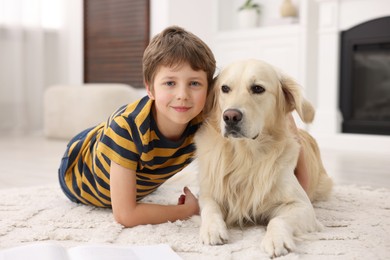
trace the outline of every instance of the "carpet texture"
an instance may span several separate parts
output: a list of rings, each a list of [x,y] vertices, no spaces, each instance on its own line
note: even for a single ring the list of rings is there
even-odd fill
[[[184,259],[269,259],[260,249],[260,244],[266,229],[262,226],[247,227],[243,229],[237,228],[230,229],[230,239],[228,244],[220,246],[206,246],[201,244],[198,238],[200,218],[197,216],[185,221],[179,221],[157,225],[146,225],[133,228],[124,228],[115,222],[110,209],[100,209],[72,203],[68,201],[57,186],[51,186],[0,190],[0,248],[7,248],[38,241],[56,241],[67,247],[90,243],[98,243],[122,245],[130,244],[143,245],[149,245],[161,243],[167,243]],[[331,199],[325,202],[315,203],[315,210],[318,218],[325,226],[324,231],[307,235],[298,242],[296,251],[280,258],[282,259],[390,259],[390,191],[385,189],[373,190],[367,187],[341,186],[336,185]],[[174,204],[181,193],[182,186],[171,182],[163,185],[156,193],[149,196],[145,201],[168,204]],[[195,193],[197,187],[190,187]]]

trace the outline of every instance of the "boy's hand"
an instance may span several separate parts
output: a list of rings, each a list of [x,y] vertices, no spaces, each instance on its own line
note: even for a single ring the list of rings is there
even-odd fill
[[[178,205],[181,205],[185,203],[185,197],[187,197],[183,194],[181,195],[180,196],[178,200]]]
[[[178,200],[178,205],[180,205],[184,204],[188,206],[190,206],[189,207],[193,213],[191,214],[193,215],[197,214],[198,215],[200,210],[197,198],[195,197],[188,187],[184,187],[183,192],[184,190],[184,194],[181,195]]]

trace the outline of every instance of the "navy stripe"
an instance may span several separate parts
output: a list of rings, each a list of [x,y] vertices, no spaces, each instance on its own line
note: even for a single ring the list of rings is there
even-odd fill
[[[105,155],[103,154],[101,154],[103,158],[108,165],[112,164],[111,163],[110,159]]]
[[[190,126],[188,134],[190,135],[194,135],[201,125],[201,123],[193,125]]]
[[[141,135],[143,135],[147,133],[147,132],[150,128],[150,121],[154,121],[155,120],[151,120],[152,113],[152,109],[151,109],[147,116],[143,120],[141,124],[139,124],[139,130],[141,133]],[[139,114],[145,107],[145,106],[149,100],[149,98],[150,97],[146,96],[140,101],[133,114],[137,116],[134,118],[134,122],[137,118],[138,119]]]
[[[112,114],[111,118],[117,117],[116,116],[121,114],[126,110],[128,105],[124,104],[126,105],[124,105],[119,108]]]
[[[81,148],[83,144],[84,140],[80,140],[71,151],[70,155],[69,156],[69,164],[67,165],[71,165],[76,159],[80,153]]]
[[[148,115],[140,125],[139,127],[139,131],[140,131],[142,135],[146,134],[147,132],[150,128],[150,114],[149,117]]]
[[[137,192],[141,193],[153,191],[157,189],[158,186],[160,186],[159,184],[156,188],[156,186],[150,187],[152,188],[145,189],[137,188]]]
[[[136,200],[138,201],[146,197],[147,195],[152,193],[155,192],[155,191],[160,185],[156,186],[154,187],[156,188],[149,190],[147,190],[137,189],[137,195]],[[146,192],[148,193],[145,195],[140,195],[138,194],[143,193]]]
[[[113,131],[118,135],[127,140],[132,141],[133,141],[132,138],[127,129],[123,128],[119,125],[118,125],[116,121],[112,121],[111,125],[110,126]]]
[[[146,96],[144,97],[140,100],[135,108],[131,114],[134,115],[139,115],[141,111],[142,111],[149,100],[149,98],[150,97]]]
[[[191,153],[195,151],[195,145],[193,144],[189,144],[189,145],[180,149],[176,151],[173,155],[164,157],[160,156],[157,156],[153,157],[153,159],[149,161],[143,161],[143,165],[152,166],[157,165],[161,165],[165,163],[172,158],[176,158],[181,156],[187,154]]]
[[[95,174],[93,174],[86,164],[83,169],[84,169],[83,172],[84,176],[92,186],[93,188],[99,196],[100,197],[96,197],[89,188],[87,185],[88,189],[88,190],[91,195],[103,204],[107,206],[107,204],[104,204],[102,200],[100,199],[102,198],[106,200],[111,201],[111,199],[102,193],[101,193],[97,187],[96,183],[97,183],[101,184],[99,185],[110,190],[110,186],[105,183],[107,182],[105,182]],[[85,191],[84,187],[83,190]]]
[[[98,190],[96,186],[96,181],[98,180],[94,178],[98,176],[96,176],[91,172],[89,168],[85,165],[83,173],[89,184],[93,187],[94,191],[99,194],[100,197],[95,196],[88,186],[83,182],[83,186],[82,187],[84,192],[86,192],[92,196],[97,200],[106,206],[109,204],[102,203],[104,202],[100,199],[102,198],[107,200],[110,201],[110,198],[108,198],[103,194],[101,194]],[[101,181],[103,182],[102,179]]]
[[[147,153],[155,147],[160,148],[166,148],[175,149],[179,147],[189,138],[188,133],[189,127],[187,127],[183,133],[183,138],[177,141],[173,141],[166,138],[165,138],[163,134],[161,134],[154,120],[152,120],[150,124],[151,132],[154,131],[155,133],[159,138],[158,140],[153,140],[153,146],[150,145],[150,143],[143,146],[141,151],[144,153]]]
[[[97,197],[96,197],[93,193],[85,183],[82,183],[82,189],[85,193],[89,194],[89,195],[97,200],[103,204],[103,206],[107,207],[111,207],[111,205],[104,203]],[[84,197],[83,199],[87,201],[89,201],[90,204],[94,204],[86,198]]]
[[[102,141],[102,143],[103,143],[112,149],[123,157],[127,158],[131,160],[137,161],[139,160],[139,156],[138,154],[124,148],[120,146],[116,143],[110,137],[106,136],[105,137]]]
[[[143,151],[143,146],[142,141],[137,130],[137,128],[134,121],[130,121],[132,122],[129,122],[130,130],[131,128],[133,138],[133,142],[137,148],[139,154],[140,153]]]
[[[77,184],[76,175],[74,171],[75,171],[73,168],[72,173],[72,187],[76,195],[77,194],[79,197],[81,193],[80,189]]]
[[[94,175],[86,164],[84,164],[83,171],[83,176],[87,179],[88,183],[90,183],[96,191],[96,184],[95,180]]]
[[[108,201],[111,201],[111,198],[107,196],[98,189],[96,189],[96,191],[99,195],[102,198]],[[107,185],[103,180],[98,177],[97,176],[97,181],[100,185],[101,182],[103,184],[104,183],[106,187]],[[106,188],[109,192],[110,190],[110,188],[108,184],[108,188]],[[102,185],[101,185],[102,187],[104,186]]]
[[[178,171],[182,170],[185,166],[186,166],[193,160],[192,158],[188,158],[185,162],[177,165],[172,165],[167,167],[155,169],[144,168],[142,169],[137,169],[137,172],[148,174],[159,175],[163,175]],[[163,179],[165,178],[160,178]]]
[[[76,166],[74,166],[78,168],[77,169],[82,175],[84,167],[84,163],[82,159],[79,159],[77,162]]]
[[[109,174],[105,169],[103,165],[99,159],[97,157],[96,160],[96,165],[93,166],[97,168],[98,168],[108,180],[110,179],[110,175]],[[105,183],[102,179],[97,176],[100,181],[101,179],[101,183],[99,180],[99,185],[109,190],[110,188],[109,183]],[[96,172],[96,170],[97,169],[93,168],[93,172]]]
[[[153,186],[154,188],[155,183],[154,181],[142,180],[138,180],[137,178],[137,181],[136,181],[138,185],[147,186]]]

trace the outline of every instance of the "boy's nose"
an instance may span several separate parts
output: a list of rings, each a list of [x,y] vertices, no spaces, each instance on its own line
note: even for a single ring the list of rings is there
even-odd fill
[[[188,89],[186,86],[181,86],[178,88],[177,97],[177,98],[181,100],[186,99],[188,99],[189,96]]]

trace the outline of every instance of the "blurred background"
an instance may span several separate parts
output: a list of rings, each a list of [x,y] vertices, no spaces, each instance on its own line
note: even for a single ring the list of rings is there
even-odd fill
[[[16,136],[42,132],[43,122],[43,97],[45,90],[56,84],[81,85],[85,83],[123,83],[135,87],[143,95],[142,62],[143,51],[152,37],[169,25],[179,25],[201,37],[213,50],[219,68],[237,59],[252,58],[262,59],[278,67],[296,79],[302,86],[306,96],[314,105],[317,111],[315,122],[307,128],[317,139],[321,147],[346,151],[360,150],[390,155],[390,1],[383,0],[213,0],[0,0],[0,133],[4,136],[11,135]]]

